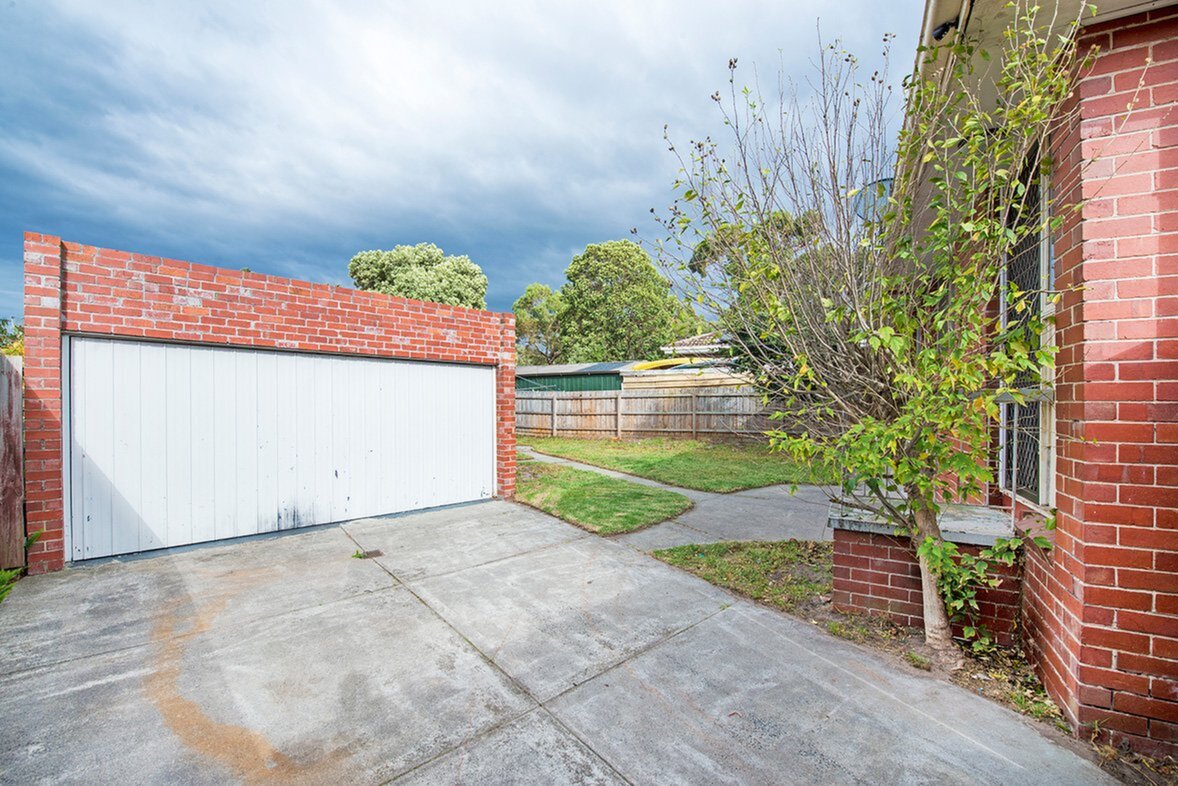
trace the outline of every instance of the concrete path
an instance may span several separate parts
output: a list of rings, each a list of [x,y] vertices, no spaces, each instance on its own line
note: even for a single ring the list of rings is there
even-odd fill
[[[537,461],[566,465],[677,492],[693,500],[693,508],[676,518],[614,539],[648,552],[679,545],[736,540],[782,540],[789,539],[828,540],[832,537],[827,525],[829,502],[824,489],[813,486],[798,486],[792,494],[790,485],[780,485],[724,494],[686,489],[631,475],[540,453],[522,446],[519,450]]]
[[[21,581],[0,609],[0,782],[135,783],[685,783],[895,783],[1094,784],[1111,782],[1096,767],[1015,714],[951,685],[889,663],[800,621],[740,599],[615,541],[599,538],[522,506],[492,502],[83,567]],[[353,559],[356,548],[384,552],[374,559]]]

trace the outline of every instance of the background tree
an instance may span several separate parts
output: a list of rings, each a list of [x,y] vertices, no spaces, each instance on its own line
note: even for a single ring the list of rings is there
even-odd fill
[[[9,355],[24,355],[24,327],[15,319],[0,318],[0,354]]]
[[[560,325],[564,309],[563,298],[559,292],[553,292],[549,286],[539,283],[528,284],[523,294],[513,305],[516,323],[518,362],[522,365],[551,364],[561,362],[563,350]]]
[[[671,325],[671,341],[673,341],[707,332],[717,330],[719,326],[709,323],[707,319],[698,313],[689,301],[676,297],[676,312]]]
[[[1067,127],[1064,108],[1077,66],[1075,22],[1048,31],[1032,10],[1014,4],[1002,50],[989,56],[955,33],[921,54],[926,66],[907,81],[905,122],[896,139],[886,71],[862,75],[855,58],[835,45],[822,48],[804,98],[786,82],[771,103],[732,81],[728,101],[718,95],[731,143],[695,142],[684,156],[679,196],[664,224],[671,233],[666,260],[681,267],[697,298],[725,327],[783,424],[771,437],[772,445],[801,459],[842,467],[846,481],[833,495],[910,533],[921,567],[926,642],[946,661],[958,660],[947,610],[968,612],[961,591],[980,566],[942,540],[937,517],[942,501],[968,498],[992,482],[989,436],[1004,400],[1023,401],[1026,375],[1049,377],[1053,351],[1038,340],[1046,327],[1030,304],[1048,293],[1003,284],[1004,261],[1021,242],[1063,221],[1031,204],[1051,167],[1043,152],[1054,130]],[[857,200],[859,188],[893,177],[894,187]],[[1017,319],[1007,320],[990,307],[1000,292]],[[985,91],[974,63],[985,63],[997,91]]]
[[[413,246],[399,245],[388,251],[373,250],[357,253],[349,263],[348,270],[357,288],[414,299],[482,309],[486,307],[485,297],[488,282],[480,267],[471,261],[468,256],[447,255],[435,244],[424,243]]]
[[[562,340],[568,362],[591,362],[655,358],[659,356],[661,347],[680,337],[676,331],[685,327],[685,303],[673,294],[670,282],[662,276],[645,250],[628,239],[588,245],[583,253],[574,257],[566,272],[567,282],[561,289],[564,309],[560,322]]]
[[[773,211],[764,222],[747,228],[738,224],[722,224],[707,231],[705,235],[694,247],[687,266],[691,273],[700,276],[706,275],[714,264],[741,265],[750,248],[763,247],[770,243],[785,247],[792,247],[796,253],[801,254],[807,250],[808,235],[807,224],[821,222],[821,217],[812,214],[800,217],[795,217],[782,211]],[[740,249],[740,255],[730,260],[727,255],[734,249]]]

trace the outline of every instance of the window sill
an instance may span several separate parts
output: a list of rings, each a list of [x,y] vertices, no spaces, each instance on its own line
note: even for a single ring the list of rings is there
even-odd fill
[[[1018,495],[1012,495],[1010,491],[1003,489],[1002,493],[1006,498],[1009,503],[1012,499],[1020,518],[1029,516],[1043,518],[1048,518],[1052,513],[1051,508],[1046,507],[1039,503]]]
[[[1014,532],[1009,512],[1000,508],[987,506],[953,503],[942,506],[938,522],[944,539],[955,543],[987,547],[993,546],[998,539],[1011,537]],[[828,528],[893,536],[897,534],[896,527],[874,517],[870,513],[834,503],[828,515]]]
[[[1026,539],[1042,538],[1046,540],[1053,549],[1055,542],[1055,529],[1046,527],[1046,522],[1050,514],[1020,498],[1017,502],[1026,509],[1018,517],[1015,523],[1015,532]]]

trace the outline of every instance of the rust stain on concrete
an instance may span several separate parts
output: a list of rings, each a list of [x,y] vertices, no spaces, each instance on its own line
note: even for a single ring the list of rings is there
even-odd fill
[[[244,782],[320,783],[340,778],[342,765],[349,753],[347,748],[337,749],[309,762],[300,762],[276,749],[262,733],[242,726],[219,722],[208,716],[198,703],[182,695],[179,683],[185,649],[194,638],[206,632],[236,594],[261,580],[261,575],[250,580],[229,582],[233,586],[184,615],[178,610],[184,601],[174,601],[157,617],[153,627],[152,640],[158,649],[153,661],[153,671],[145,680],[146,693],[162,716],[166,725],[186,747],[225,766]]]

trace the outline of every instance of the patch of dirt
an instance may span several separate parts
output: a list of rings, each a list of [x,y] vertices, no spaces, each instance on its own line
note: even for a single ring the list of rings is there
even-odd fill
[[[824,569],[821,565],[803,563],[790,564],[785,568],[773,571],[769,576],[770,581],[776,584],[784,582],[795,583],[802,581],[809,583],[819,583],[830,580],[830,574],[829,567]],[[814,602],[819,602],[817,598],[813,598]]]
[[[1012,649],[1001,648],[985,654],[971,654],[965,660],[963,668],[951,673],[950,678],[954,683],[985,697],[1003,704],[1027,716],[1046,722],[1062,732],[1070,733],[1070,729],[1059,709],[1046,694],[1032,667],[1020,653]]]
[[[517,482],[536,479],[540,477],[544,474],[543,463],[532,461],[524,463],[517,463]]]
[[[810,597],[799,605],[796,615],[804,618],[832,635],[901,657],[905,651],[914,651],[922,655],[928,655],[922,637],[917,631],[897,625],[886,618],[862,614],[854,614],[835,611],[829,595]]]
[[[830,543],[799,540],[790,540],[796,551],[792,561],[786,562],[768,574],[768,579],[771,584],[796,586],[809,584],[829,587],[832,581],[831,572],[832,549]],[[813,595],[800,600],[797,606],[798,613],[804,613],[808,609],[818,607],[829,601],[829,595]]]
[[[1090,741],[1091,745],[1098,758],[1098,764],[1103,770],[1119,780],[1133,786],[1175,786],[1178,782],[1178,760],[1169,756],[1157,758],[1142,755],[1125,748],[1116,747],[1100,740],[1100,732],[1095,730]]]

